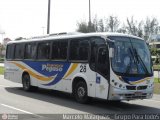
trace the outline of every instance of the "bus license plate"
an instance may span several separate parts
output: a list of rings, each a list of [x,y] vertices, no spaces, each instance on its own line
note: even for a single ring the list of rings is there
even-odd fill
[[[140,92],[135,92],[135,96],[141,96],[143,94]]]

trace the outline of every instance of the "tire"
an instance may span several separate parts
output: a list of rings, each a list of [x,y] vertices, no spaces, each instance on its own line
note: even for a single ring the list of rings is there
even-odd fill
[[[24,74],[22,78],[22,83],[24,92],[25,91],[31,91],[32,89],[31,83],[30,82],[30,78],[29,74]]]
[[[113,101],[108,101],[112,104],[121,104],[121,100],[115,100]]]
[[[86,93],[88,93],[87,88],[87,86],[85,82],[81,81],[79,82],[75,85],[74,92],[74,96],[77,102],[82,103],[83,103],[83,104],[88,102],[89,100],[88,94]]]

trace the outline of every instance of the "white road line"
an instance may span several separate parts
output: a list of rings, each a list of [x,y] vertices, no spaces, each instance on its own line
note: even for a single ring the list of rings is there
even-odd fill
[[[0,104],[1,105],[5,107],[6,107],[19,111],[24,113],[29,114],[42,118],[43,116],[38,115],[24,110],[11,106],[4,104]]]
[[[10,86],[4,85],[0,85],[0,87],[12,87]]]

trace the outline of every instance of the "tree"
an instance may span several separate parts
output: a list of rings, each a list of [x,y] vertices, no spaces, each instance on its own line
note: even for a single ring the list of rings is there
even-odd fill
[[[123,25],[116,31],[120,33],[124,33],[125,34],[127,32],[125,24],[123,22]]]
[[[133,35],[140,37],[143,37],[143,21],[137,22],[139,21],[134,20],[133,15],[129,21],[129,18],[127,18],[127,23],[126,30],[127,28],[127,33]]]
[[[131,19],[130,21],[128,17],[127,20],[127,27],[126,27],[129,34],[136,35],[137,29],[136,27],[137,21],[134,20],[132,15]]]
[[[77,31],[79,32],[88,33],[89,31],[88,32],[88,27],[87,23],[83,21],[83,22],[77,24],[78,28]]]
[[[147,17],[145,22],[144,29],[144,39],[148,40],[149,37],[154,34],[157,34],[159,30],[159,24],[157,19],[155,18],[149,19],[151,18]]]
[[[158,34],[160,32],[160,28],[158,20],[155,18],[151,18],[151,20],[148,16],[144,22],[144,20],[138,21],[133,18],[133,15],[130,19],[128,18],[126,19],[126,23],[124,23],[121,25],[119,20],[118,17],[114,16],[110,16],[107,18],[101,19],[97,19],[97,17],[96,15],[92,22],[90,22],[88,23],[84,21],[77,24],[78,26],[78,27],[77,31],[80,32],[86,33],[91,32],[115,32],[126,33],[140,37],[144,38],[146,41],[151,35]]]
[[[88,25],[87,22],[83,21],[82,22],[77,24],[78,28],[77,31],[80,32],[84,33],[95,32],[98,30],[98,24],[97,19],[96,17],[93,21],[93,24],[92,22],[88,22]]]
[[[93,18],[94,30],[96,32],[98,32],[98,26],[99,22],[98,24],[98,19],[96,15],[94,19]]]
[[[97,25],[96,27],[95,23],[90,23],[88,27],[88,32],[96,32],[96,31]]]
[[[16,41],[24,39],[25,39],[27,38],[19,37],[15,39]]]
[[[104,24],[103,19],[100,19],[98,23],[98,32],[104,32],[105,31],[105,27]]]
[[[107,22],[106,27],[106,31],[114,32],[118,31],[118,29],[120,22],[117,17],[113,16],[109,16],[108,20],[107,18],[106,20],[106,24]]]
[[[143,26],[142,28],[143,24],[143,21],[141,21],[138,23],[137,30],[137,36],[142,38],[144,36],[143,33]]]

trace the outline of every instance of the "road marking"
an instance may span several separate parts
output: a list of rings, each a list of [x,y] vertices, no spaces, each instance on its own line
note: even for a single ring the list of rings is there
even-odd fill
[[[10,86],[4,85],[0,85],[0,87],[12,87]]]
[[[42,116],[29,112],[15,107],[4,104],[0,104],[1,105],[5,107],[6,107],[19,111],[24,113],[33,115],[41,118],[45,116]]]

